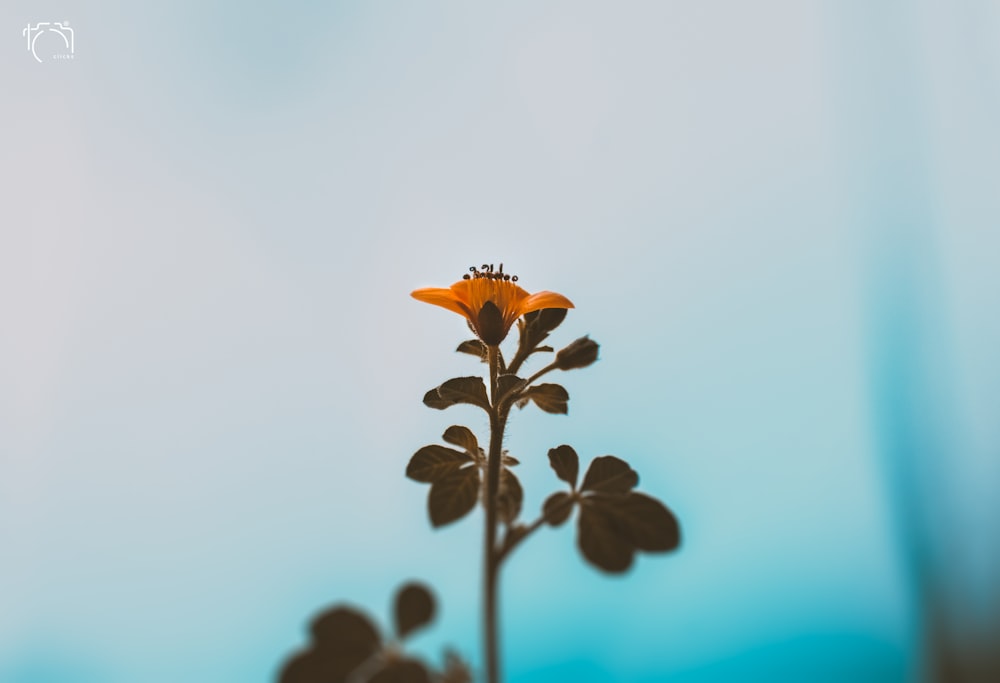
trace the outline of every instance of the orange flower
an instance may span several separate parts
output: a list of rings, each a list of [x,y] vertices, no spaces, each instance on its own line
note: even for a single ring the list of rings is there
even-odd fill
[[[475,333],[484,343],[494,346],[499,344],[507,335],[512,324],[525,313],[547,308],[574,308],[573,304],[563,295],[547,291],[530,294],[515,283],[518,277],[503,273],[503,264],[498,271],[494,273],[492,265],[483,265],[482,269],[470,268],[470,273],[448,288],[424,288],[415,290],[410,294],[417,300],[442,307],[464,316]]]

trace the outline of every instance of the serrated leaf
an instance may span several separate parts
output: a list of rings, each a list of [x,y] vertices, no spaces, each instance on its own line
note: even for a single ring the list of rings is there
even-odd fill
[[[532,386],[520,393],[523,399],[517,402],[518,407],[523,407],[525,398],[535,402],[543,411],[556,414],[567,414],[569,394],[561,385],[548,383]]]
[[[428,498],[428,506],[431,523],[436,528],[457,520],[464,516],[473,509],[477,501],[480,483],[480,476],[478,467],[467,467],[450,473],[434,482],[431,487]]]
[[[624,461],[614,456],[607,455],[594,458],[584,478],[581,490],[609,493],[626,493],[638,484],[638,474]]]
[[[406,476],[419,482],[432,483],[457,470],[464,465],[473,461],[472,456],[468,453],[438,445],[429,445],[421,448],[413,455],[406,469]]]
[[[448,380],[432,391],[436,391],[437,399],[429,402],[426,395],[424,400],[425,404],[433,408],[442,409],[460,403],[466,403],[479,406],[485,410],[489,410],[489,403],[484,382],[481,377],[475,376],[459,377]]]
[[[413,659],[397,659],[389,662],[369,679],[367,683],[431,683],[430,675],[422,663]]]
[[[487,346],[480,339],[472,339],[464,341],[457,347],[456,351],[473,355],[479,357],[482,362],[488,362]]]
[[[421,584],[409,583],[400,589],[395,599],[395,619],[397,636],[402,639],[415,630],[427,624],[433,619],[435,611],[435,602],[433,596],[429,590]]]
[[[598,507],[623,537],[637,549],[649,552],[665,552],[678,548],[680,541],[680,529],[676,517],[663,503],[647,495],[635,492],[631,492],[625,496],[611,496],[595,495],[587,498],[588,504]]]
[[[472,431],[466,427],[459,425],[452,425],[446,429],[443,435],[443,440],[454,445],[462,447],[471,455],[478,454],[479,450],[478,442],[476,437]]]
[[[562,525],[570,516],[573,509],[572,496],[565,492],[557,492],[546,499],[543,505],[543,515],[547,523],[554,527]]]
[[[578,526],[578,545],[586,560],[601,569],[610,573],[622,573],[632,565],[635,549],[618,531],[611,520],[598,508],[592,505],[585,499],[581,505]]]
[[[579,459],[575,450],[570,445],[561,445],[548,451],[548,455],[550,463],[558,478],[568,483],[575,490],[579,471]]]
[[[509,470],[504,467],[501,472],[497,498],[497,514],[502,522],[509,524],[516,520],[520,513],[523,501],[523,490],[517,477]]]

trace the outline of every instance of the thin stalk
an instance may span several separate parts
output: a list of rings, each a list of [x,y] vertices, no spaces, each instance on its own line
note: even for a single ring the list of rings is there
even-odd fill
[[[542,376],[553,370],[557,367],[554,362],[539,370],[527,379],[525,386],[531,385],[531,384]]]
[[[528,526],[521,529],[515,534],[508,533],[506,537],[503,545],[499,550],[497,556],[497,564],[501,564],[514,549],[531,535],[545,524],[549,522],[549,517],[556,515],[566,508],[574,505],[578,499],[577,494],[573,493],[571,497],[561,504],[556,506],[552,509],[547,511],[541,516]]]
[[[484,642],[487,683],[501,683],[499,662],[497,590],[499,563],[496,540],[497,530],[497,501],[502,453],[502,445],[506,414],[499,409],[498,380],[500,365],[499,349],[495,346],[488,346],[491,394],[490,427],[491,431],[487,465],[484,560]]]
[[[487,346],[490,380],[490,439],[487,463],[486,484],[484,550],[484,642],[486,673],[486,683],[500,683],[498,608],[498,580],[500,565],[513,546],[500,548],[497,541],[498,518],[497,503],[501,470],[503,437],[511,400],[503,401],[499,394],[498,379],[502,369],[502,361],[498,346]],[[539,370],[526,382],[525,387],[556,367],[554,363]],[[541,526],[544,517],[531,526],[529,533]]]

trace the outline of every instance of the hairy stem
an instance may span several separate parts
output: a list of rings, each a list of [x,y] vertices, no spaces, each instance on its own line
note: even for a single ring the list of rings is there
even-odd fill
[[[495,346],[488,346],[491,396],[490,425],[491,429],[486,478],[484,565],[484,642],[487,683],[501,683],[498,650],[497,582],[500,558],[496,545],[497,525],[497,501],[502,453],[502,445],[506,414],[500,409],[497,382],[500,371],[499,349]]]
[[[486,482],[484,552],[484,641],[486,676],[486,683],[500,683],[498,608],[498,576],[501,563],[516,543],[500,547],[497,542],[498,516],[497,501],[502,462],[502,446],[505,427],[511,401],[508,397],[500,395],[498,381],[499,375],[505,371],[498,346],[487,346],[490,380],[490,439],[487,464]],[[539,370],[526,382],[525,387],[556,367],[554,363]],[[532,532],[542,525],[544,518],[533,524],[528,533]]]

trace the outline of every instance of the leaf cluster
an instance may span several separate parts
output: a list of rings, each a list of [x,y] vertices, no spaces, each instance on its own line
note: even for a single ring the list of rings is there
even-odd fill
[[[497,397],[493,402],[506,412],[512,404],[522,408],[532,401],[545,412],[565,415],[568,411],[569,394],[563,386],[553,383],[529,385],[527,381],[510,372],[497,377]],[[453,378],[425,393],[423,402],[429,407],[441,410],[463,403],[478,406],[488,413],[491,409],[491,403],[487,393],[485,384],[480,377],[470,376]]]
[[[310,628],[311,640],[308,647],[287,660],[280,674],[279,683],[470,683],[468,669],[454,653],[447,653],[444,672],[437,673],[420,660],[403,655],[395,642],[384,642],[373,622],[362,611],[343,605],[337,605],[323,612],[313,619]],[[394,603],[394,622],[395,640],[402,641],[432,621],[436,612],[435,600],[429,589],[418,583],[407,583],[397,592]]]
[[[597,360],[599,345],[587,336],[579,338],[558,352],[554,361],[527,380],[515,374],[526,359],[534,353],[553,352],[553,347],[541,344],[565,318],[567,311],[563,309],[543,309],[526,314],[518,320],[519,342],[517,350],[509,365],[505,362],[501,351],[496,350],[499,369],[492,397],[488,393],[486,385],[481,377],[471,376],[452,378],[425,393],[422,401],[429,407],[441,410],[462,403],[478,406],[488,413],[497,411],[505,416],[513,404],[522,408],[533,401],[543,411],[556,414],[567,414],[569,395],[564,387],[555,383],[533,384],[534,380],[552,370],[566,370],[585,367]],[[470,339],[459,344],[456,351],[476,356],[483,362],[488,362],[489,352],[487,345],[479,339]]]
[[[543,503],[543,519],[554,527],[566,522],[576,507],[580,509],[577,542],[583,557],[594,566],[609,573],[623,573],[632,566],[636,552],[664,552],[676,549],[680,543],[680,527],[674,514],[659,500],[633,490],[638,484],[638,474],[625,461],[609,454],[593,459],[578,489],[579,459],[574,449],[567,445],[562,445],[548,452],[550,464],[558,477],[569,485],[569,492],[557,492]]]
[[[464,517],[475,507],[477,500],[485,500],[484,487],[487,464],[486,456],[472,430],[460,425],[451,425],[444,433],[442,439],[458,449],[434,444],[422,447],[411,458],[406,470],[406,475],[413,480],[431,485],[428,497],[428,512],[433,527],[441,527]],[[520,514],[523,498],[523,490],[519,481],[510,468],[518,463],[517,459],[505,454],[502,461],[497,502],[499,518],[506,524],[511,524]]]

